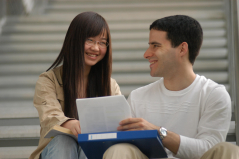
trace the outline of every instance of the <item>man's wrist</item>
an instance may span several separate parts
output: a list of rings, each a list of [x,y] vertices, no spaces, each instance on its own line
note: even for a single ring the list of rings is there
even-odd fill
[[[162,140],[167,136],[167,129],[163,127],[160,127],[158,130],[161,141]]]

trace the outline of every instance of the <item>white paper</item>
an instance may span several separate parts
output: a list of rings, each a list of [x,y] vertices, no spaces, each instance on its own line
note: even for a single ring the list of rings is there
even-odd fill
[[[80,122],[81,130],[82,133],[89,133],[108,132],[117,131],[117,127],[119,126],[119,122],[127,118],[131,117],[130,108],[130,107],[128,103],[123,95],[120,95],[116,96],[112,96],[102,97],[90,98],[78,99],[76,100],[79,118]]]

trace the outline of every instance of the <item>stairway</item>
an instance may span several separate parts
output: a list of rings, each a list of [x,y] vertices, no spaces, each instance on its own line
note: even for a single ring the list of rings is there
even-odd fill
[[[199,21],[203,28],[204,34],[204,39],[201,51],[195,63],[194,68],[195,72],[226,86],[227,89],[230,93],[230,88],[228,66],[227,34],[223,0],[179,0],[153,0],[149,1],[139,0],[116,0],[112,1],[108,0],[101,1],[93,0],[88,1],[60,0],[50,0],[43,15],[15,16],[8,17],[0,38],[0,158],[28,158],[30,154],[36,147],[38,143],[40,127],[37,112],[33,105],[34,87],[40,73],[44,72],[56,58],[61,48],[66,32],[71,21],[77,14],[86,11],[94,11],[100,14],[108,21],[111,32],[113,49],[113,72],[112,76],[119,83],[122,93],[127,97],[132,90],[149,83],[158,80],[158,78],[152,78],[149,74],[149,63],[142,57],[148,46],[149,25],[155,20],[166,16],[178,14],[184,14],[193,17]],[[235,122],[233,116],[227,141],[231,142],[235,142]]]

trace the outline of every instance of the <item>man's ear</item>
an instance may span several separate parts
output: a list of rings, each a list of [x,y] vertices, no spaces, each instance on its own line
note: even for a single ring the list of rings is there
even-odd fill
[[[180,56],[183,56],[187,55],[189,50],[188,51],[188,46],[187,42],[182,42],[180,45]]]

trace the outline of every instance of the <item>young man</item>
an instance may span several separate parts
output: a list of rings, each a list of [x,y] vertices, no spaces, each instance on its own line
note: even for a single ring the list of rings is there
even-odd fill
[[[199,23],[191,17],[180,15],[166,17],[155,21],[150,26],[149,43],[149,47],[144,54],[144,58],[150,62],[151,76],[156,77],[164,77],[157,81],[148,85],[132,91],[128,99],[131,109],[133,118],[131,118],[121,121],[118,130],[122,131],[137,130],[158,130],[164,146],[167,148],[167,152],[169,157],[189,159],[199,158],[212,147],[218,143],[226,140],[226,136],[229,129],[231,117],[231,99],[225,87],[216,83],[211,80],[199,75],[195,74],[193,70],[193,65],[195,60],[199,53],[203,38],[203,32]],[[129,147],[125,149],[132,149],[130,153],[131,158],[146,158],[146,156],[130,144],[124,144],[123,147]],[[127,152],[125,150],[119,151],[115,151],[120,148],[111,148],[121,157]],[[114,158],[109,148],[103,157],[112,156],[108,158]]]

